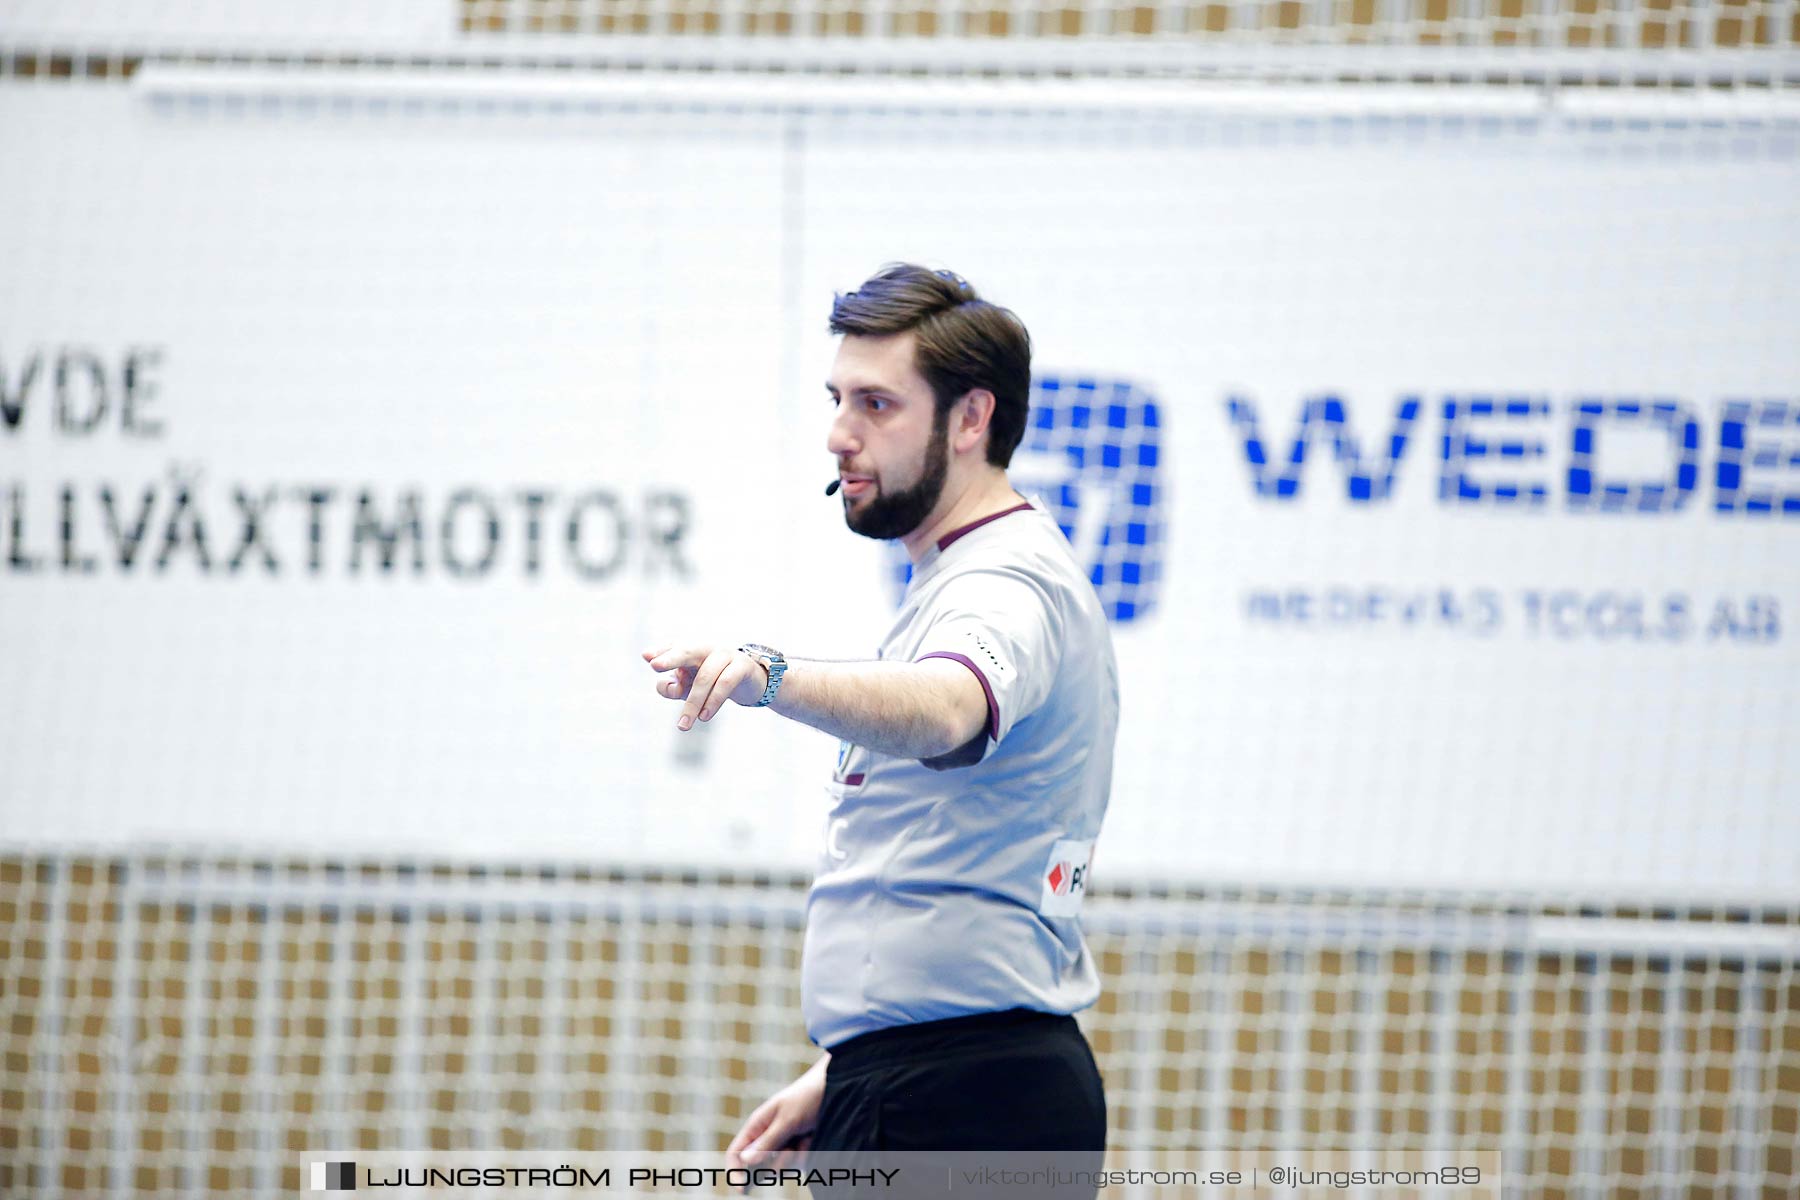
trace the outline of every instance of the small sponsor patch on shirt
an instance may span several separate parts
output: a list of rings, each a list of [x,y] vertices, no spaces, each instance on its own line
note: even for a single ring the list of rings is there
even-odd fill
[[[832,781],[848,788],[860,787],[866,780],[866,772],[862,770],[853,771],[849,770],[854,754],[859,749],[856,745],[846,740],[840,740],[839,751]]]
[[[1042,889],[1039,910],[1047,916],[1074,916],[1079,914],[1081,902],[1087,887],[1093,844],[1093,840],[1058,840],[1052,847],[1041,879]]]

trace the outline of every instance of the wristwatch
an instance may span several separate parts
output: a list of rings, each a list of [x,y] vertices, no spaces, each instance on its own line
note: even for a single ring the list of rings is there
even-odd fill
[[[758,644],[748,643],[739,647],[740,651],[749,655],[763,666],[767,672],[768,680],[764,693],[753,707],[763,707],[771,704],[779,689],[788,664],[780,651]]]

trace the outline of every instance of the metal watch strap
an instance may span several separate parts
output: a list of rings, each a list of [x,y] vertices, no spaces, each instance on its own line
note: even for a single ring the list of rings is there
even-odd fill
[[[768,678],[767,685],[763,694],[753,707],[766,707],[773,701],[780,687],[787,665],[784,657],[780,652],[769,647],[752,643],[740,646],[741,651],[751,656],[764,666]]]

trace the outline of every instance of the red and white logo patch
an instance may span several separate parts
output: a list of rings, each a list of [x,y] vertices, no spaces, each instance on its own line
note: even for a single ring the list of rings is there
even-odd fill
[[[1073,916],[1079,914],[1081,901],[1086,891],[1093,844],[1092,840],[1060,840],[1053,845],[1042,876],[1042,892],[1039,911],[1051,916]]]

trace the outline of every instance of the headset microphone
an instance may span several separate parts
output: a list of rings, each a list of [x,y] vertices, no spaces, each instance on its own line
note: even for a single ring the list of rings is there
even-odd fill
[[[839,489],[841,485],[841,479],[833,479],[827,486],[824,494],[828,497],[833,496]]]

